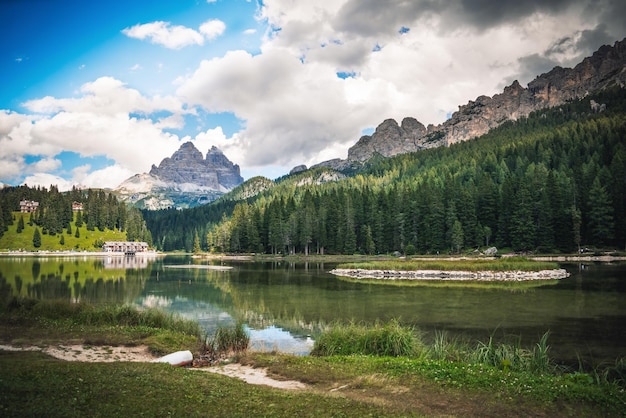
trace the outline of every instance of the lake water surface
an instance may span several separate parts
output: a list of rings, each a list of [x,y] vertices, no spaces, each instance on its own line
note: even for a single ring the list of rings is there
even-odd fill
[[[534,345],[545,331],[550,331],[551,356],[560,362],[575,365],[581,359],[592,365],[626,356],[626,263],[562,264],[572,274],[569,278],[528,288],[405,286],[363,283],[338,278],[328,273],[336,264],[314,262],[304,263],[225,261],[201,261],[184,256],[168,256],[149,260],[139,257],[0,257],[0,297],[18,295],[39,298],[59,298],[96,303],[123,303],[158,308],[196,320],[210,333],[218,326],[227,326],[242,320],[250,332],[253,348],[304,354],[309,353],[317,332],[335,321],[353,321],[366,324],[397,319],[404,324],[416,326],[430,339],[436,329],[474,340],[488,341],[489,337],[510,342],[519,338],[524,346]],[[197,265],[212,265],[220,268],[193,268]]]

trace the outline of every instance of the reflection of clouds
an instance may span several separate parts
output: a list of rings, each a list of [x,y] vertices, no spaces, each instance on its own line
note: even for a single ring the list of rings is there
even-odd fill
[[[172,305],[172,301],[169,297],[155,295],[148,295],[140,302],[141,306],[149,308],[167,308]]]
[[[308,355],[312,349],[315,341],[309,336],[294,336],[289,332],[272,325],[261,330],[247,329],[250,335],[251,347],[252,350],[265,352],[276,351],[283,353],[302,355]]]

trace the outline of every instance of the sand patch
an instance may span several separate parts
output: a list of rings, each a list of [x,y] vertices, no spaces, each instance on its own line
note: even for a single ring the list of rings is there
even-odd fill
[[[270,386],[276,388],[288,390],[299,390],[306,389],[307,386],[302,382],[290,380],[277,380],[272,378],[267,375],[267,369],[250,367],[236,363],[231,363],[231,364],[194,369],[204,371],[220,374],[240,379],[250,384]]]
[[[94,362],[114,362],[118,361],[135,362],[150,362],[157,358],[150,353],[147,346],[135,346],[131,347],[115,346],[66,345],[50,346],[45,347],[29,346],[18,347],[14,346],[0,345],[0,350],[11,351],[40,351],[56,358],[67,361]]]

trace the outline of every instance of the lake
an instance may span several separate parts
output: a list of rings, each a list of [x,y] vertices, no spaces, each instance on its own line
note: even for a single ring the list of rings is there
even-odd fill
[[[552,357],[562,364],[577,365],[579,359],[594,365],[626,356],[626,263],[593,263],[561,264],[572,276],[558,281],[538,284],[532,287],[410,286],[364,283],[339,278],[328,273],[336,264],[319,262],[295,263],[280,261],[266,262],[199,260],[186,256],[169,256],[151,259],[139,257],[4,257],[0,258],[0,297],[6,298],[15,295],[96,303],[131,304],[144,307],[154,307],[197,320],[210,334],[219,326],[228,326],[242,320],[250,333],[254,349],[306,354],[311,350],[316,333],[336,321],[353,321],[366,324],[397,319],[403,324],[415,326],[424,332],[426,340],[432,337],[436,330],[474,340],[487,341],[491,335],[498,341],[513,341],[519,339],[524,346],[534,345],[547,330]]]

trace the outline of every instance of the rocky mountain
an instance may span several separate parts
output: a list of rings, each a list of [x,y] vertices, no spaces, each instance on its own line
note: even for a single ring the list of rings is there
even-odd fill
[[[200,151],[190,142],[186,142],[170,157],[163,159],[158,167],[153,164],[149,173],[138,174],[126,180],[114,190],[120,199],[142,208],[153,210],[171,207],[186,208],[209,203],[243,182],[238,165],[234,164],[217,148],[213,146],[204,157]]]
[[[524,88],[516,81],[504,88],[503,92],[492,97],[480,96],[464,105],[459,106],[459,110],[451,115],[450,119],[437,126],[430,125],[426,127],[414,118],[405,118],[400,125],[393,119],[387,119],[378,126],[373,134],[362,136],[355,145],[349,148],[347,160],[336,159],[320,163],[315,166],[326,166],[339,170],[343,170],[360,165],[376,154],[387,157],[433,147],[445,146],[478,137],[507,121],[525,117],[533,111],[560,105],[571,99],[581,98],[598,91],[615,86],[623,88],[626,84],[626,38],[611,46],[605,45],[573,68],[556,67],[549,72],[538,76]]]

